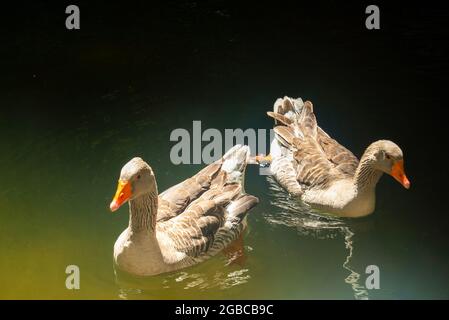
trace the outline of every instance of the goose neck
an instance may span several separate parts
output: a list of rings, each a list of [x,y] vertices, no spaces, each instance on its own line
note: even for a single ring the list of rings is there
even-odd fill
[[[355,174],[354,178],[354,182],[358,193],[362,193],[365,191],[373,191],[375,188],[379,180],[383,173],[379,170],[374,167],[371,157],[364,156],[361,160]]]
[[[146,230],[154,234],[156,223],[156,219],[158,204],[158,199],[157,190],[143,195],[130,201],[130,213],[129,226],[132,231],[135,232]]]

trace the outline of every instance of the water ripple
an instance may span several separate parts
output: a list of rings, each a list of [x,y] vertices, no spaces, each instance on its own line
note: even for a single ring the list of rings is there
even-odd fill
[[[369,298],[368,293],[363,284],[360,283],[360,275],[351,265],[351,261],[353,257],[354,245],[353,238],[355,233],[345,219],[323,214],[315,211],[306,204],[291,196],[281,187],[276,182],[273,177],[269,176],[267,178],[269,186],[270,204],[278,209],[265,213],[264,217],[270,224],[277,225],[283,225],[289,227],[296,228],[301,236],[311,236],[318,239],[333,239],[339,237],[343,237],[345,247],[348,253],[342,267],[349,272],[349,275],[344,279],[345,283],[349,284],[354,294],[354,298],[358,300],[365,300]]]

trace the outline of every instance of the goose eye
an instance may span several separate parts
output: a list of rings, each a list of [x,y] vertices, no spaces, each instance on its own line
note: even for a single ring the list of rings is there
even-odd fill
[[[140,179],[141,177],[140,173],[137,177],[137,179]]]
[[[391,156],[389,154],[385,154],[385,158],[389,160],[391,160]]]

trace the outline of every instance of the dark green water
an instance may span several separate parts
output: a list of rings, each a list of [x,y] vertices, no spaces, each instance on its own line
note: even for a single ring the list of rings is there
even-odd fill
[[[131,7],[128,11],[118,6],[106,11],[91,6],[85,9],[82,29],[76,34],[67,34],[57,9],[35,4],[37,12],[47,12],[44,20],[37,14],[22,24],[12,24],[7,31],[5,61],[9,62],[3,75],[0,99],[0,162],[2,186],[0,190],[0,299],[65,299],[167,299],[171,298],[200,299],[350,299],[359,298],[382,299],[449,298],[447,210],[444,200],[446,171],[437,166],[445,160],[436,150],[443,132],[443,120],[435,114],[447,105],[444,95],[447,67],[446,50],[437,46],[448,36],[443,17],[434,12],[410,11],[422,24],[412,24],[405,13],[397,13],[402,20],[393,23],[387,10],[384,33],[369,34],[352,15],[363,13],[363,6],[306,7],[297,9],[239,8],[219,2],[203,6],[187,2],[160,8]],[[193,120],[201,120],[204,128],[270,128],[272,124],[265,114],[282,95],[299,96],[313,101],[319,122],[326,131],[360,156],[366,146],[375,139],[390,138],[404,149],[406,170],[413,187],[407,191],[389,177],[383,177],[377,188],[377,209],[373,215],[359,220],[330,220],[311,216],[281,192],[253,167],[247,169],[246,190],[260,198],[260,204],[248,215],[249,229],[244,239],[246,260],[242,265],[230,264],[225,256],[219,255],[207,262],[175,273],[142,279],[113,275],[112,246],[129,221],[126,208],[112,214],[108,210],[121,166],[134,156],[141,156],[153,166],[161,191],[196,173],[203,165],[175,165],[170,162],[170,132],[177,127],[191,131]],[[74,264],[81,268],[81,290],[66,290],[65,267]],[[380,269],[380,290],[366,290],[367,265],[377,265]],[[120,11],[125,12],[121,24],[114,19]],[[334,10],[341,15],[346,12],[346,19],[335,19]],[[283,19],[273,23],[271,15],[282,15]]]

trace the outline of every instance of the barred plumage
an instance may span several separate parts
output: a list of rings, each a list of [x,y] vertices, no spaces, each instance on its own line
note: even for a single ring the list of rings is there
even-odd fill
[[[152,275],[179,269],[201,262],[216,254],[225,248],[240,235],[245,225],[245,218],[248,211],[258,203],[258,199],[244,192],[243,179],[247,162],[249,158],[249,147],[237,145],[229,150],[220,160],[208,166],[192,177],[176,185],[157,196],[157,185],[151,169],[145,171],[150,173],[149,184],[138,187],[145,190],[132,190],[141,196],[130,199],[130,221],[129,226],[117,240],[114,249],[115,262],[120,269],[138,275]],[[132,181],[137,174],[140,178],[139,171],[130,174],[133,168],[127,169],[125,165],[122,173],[127,179]]]
[[[271,170],[278,183],[293,195],[297,196],[305,202],[319,209],[342,216],[361,216],[371,213],[374,209],[375,200],[374,189],[382,173],[397,174],[395,178],[408,188],[409,183],[403,172],[402,163],[402,152],[398,146],[389,140],[382,140],[372,143],[366,150],[360,162],[350,151],[333,139],[323,130],[318,126],[311,101],[303,102],[301,98],[295,99],[285,97],[277,100],[274,105],[274,112],[266,113],[275,120],[274,132],[276,137],[271,146]],[[399,169],[396,173],[392,171],[393,166],[400,163]]]

